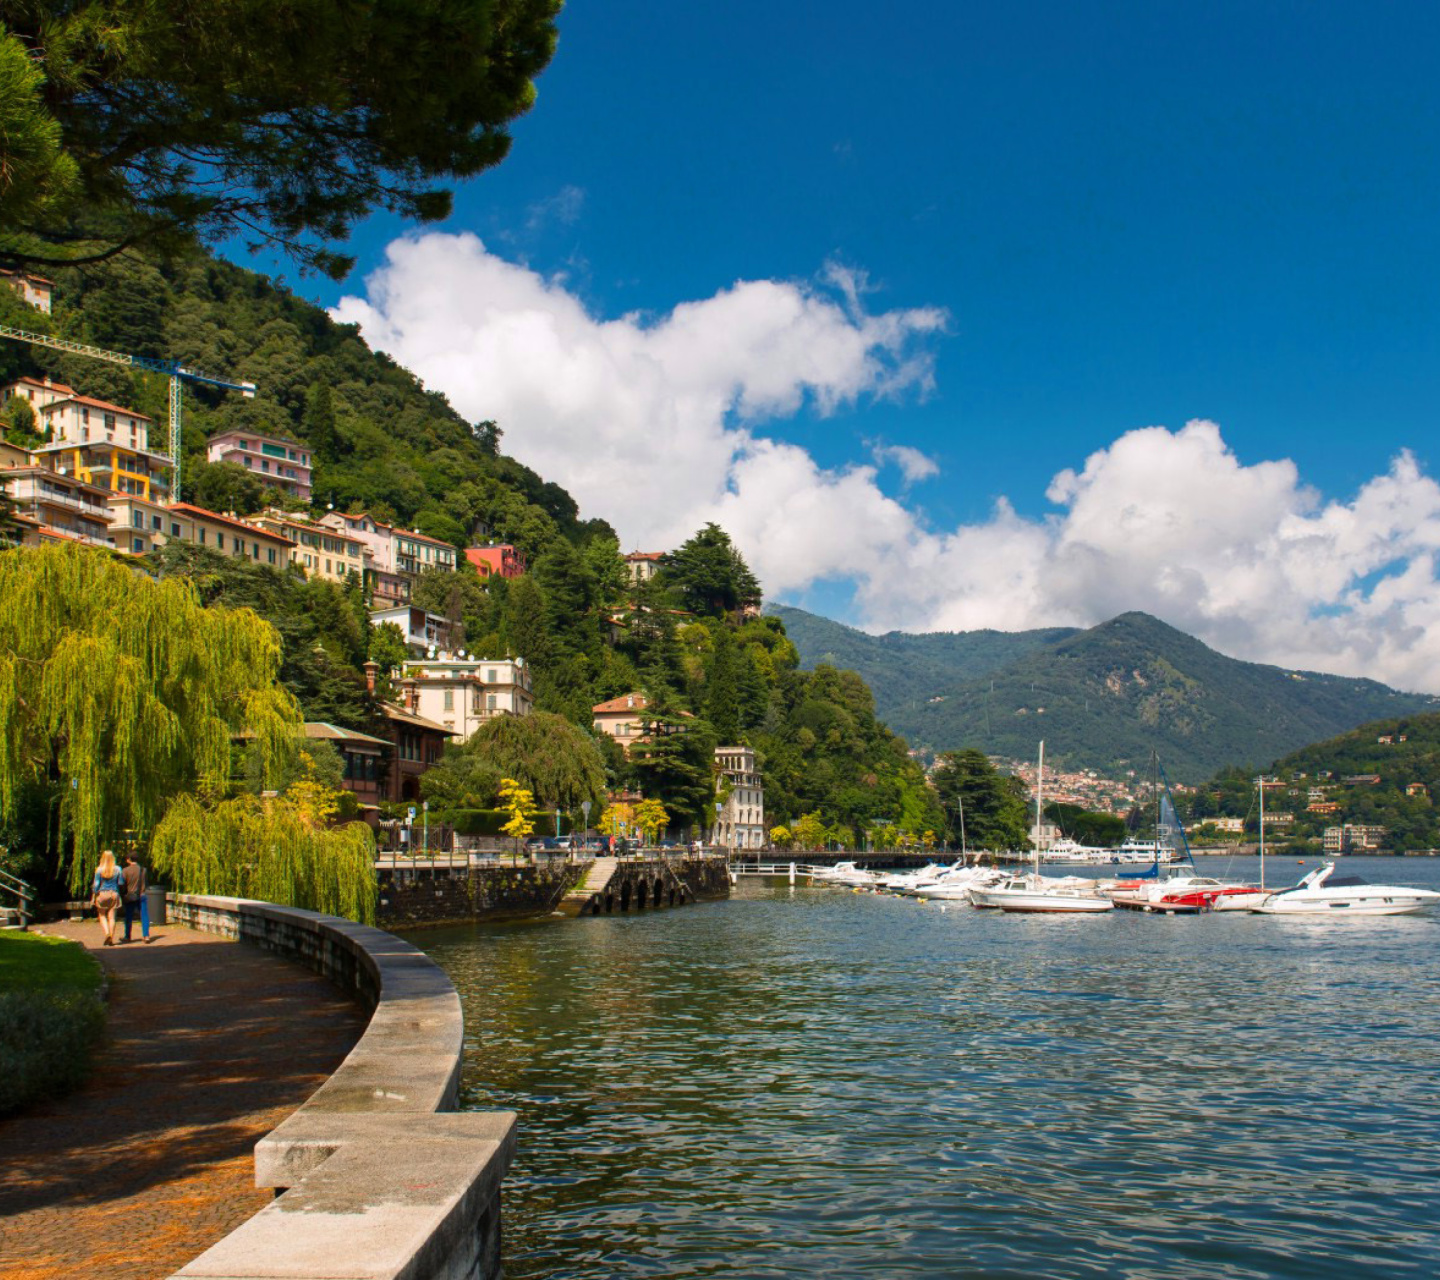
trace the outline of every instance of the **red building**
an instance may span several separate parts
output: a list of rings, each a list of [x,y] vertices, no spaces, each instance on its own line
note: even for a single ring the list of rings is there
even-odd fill
[[[488,544],[487,545],[467,548],[465,552],[466,557],[482,577],[497,576],[507,579],[517,578],[526,572],[525,557],[511,544]]]

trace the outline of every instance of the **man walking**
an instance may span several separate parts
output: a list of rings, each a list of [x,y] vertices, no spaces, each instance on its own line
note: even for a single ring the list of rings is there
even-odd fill
[[[137,914],[140,918],[143,941],[148,944],[150,940],[148,904],[146,899],[147,877],[144,868],[138,861],[134,852],[130,850],[125,857],[125,865],[122,872],[123,886],[124,935],[123,942],[127,943],[131,941],[132,926]]]

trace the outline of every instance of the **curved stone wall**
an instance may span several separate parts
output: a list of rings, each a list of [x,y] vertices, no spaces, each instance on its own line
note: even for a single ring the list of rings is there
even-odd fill
[[[458,995],[447,977],[422,951],[382,930],[314,912],[243,899],[171,894],[167,905],[173,919],[201,930],[241,939],[310,965],[373,1009],[366,1032],[338,1069],[298,1110],[256,1146],[256,1186],[276,1189],[277,1200],[175,1274],[188,1279],[325,1277],[329,1280],[489,1280],[500,1268],[500,1186],[515,1151],[515,1114],[456,1112],[463,1051],[463,1021]]]

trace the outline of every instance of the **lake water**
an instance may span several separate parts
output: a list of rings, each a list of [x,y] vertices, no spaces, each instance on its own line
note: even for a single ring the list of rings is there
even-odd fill
[[[747,883],[728,901],[648,914],[432,931],[412,935],[448,970],[464,996],[467,1033],[466,1105],[521,1113],[520,1157],[505,1184],[506,1275],[529,1277],[1219,1277],[1440,1276],[1440,915],[1291,921],[1232,912],[1170,918],[1122,912],[1090,917],[1013,916],[838,890]],[[1440,887],[1438,861],[1350,859],[1346,869],[1374,880]],[[1269,858],[1269,884],[1292,883],[1306,866]],[[1235,874],[1254,875],[1254,861],[1235,860]]]

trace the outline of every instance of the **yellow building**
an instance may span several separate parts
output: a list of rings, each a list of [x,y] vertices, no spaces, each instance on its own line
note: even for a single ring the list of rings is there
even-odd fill
[[[171,462],[168,457],[104,440],[81,443],[61,442],[42,446],[33,451],[36,458],[52,469],[110,490],[162,503],[169,500]]]
[[[255,523],[275,534],[282,536],[294,544],[292,562],[303,570],[307,577],[318,577],[344,583],[352,573],[363,583],[367,562],[367,548],[359,541],[341,536],[336,530],[315,524],[302,518],[272,509],[253,519]]]

